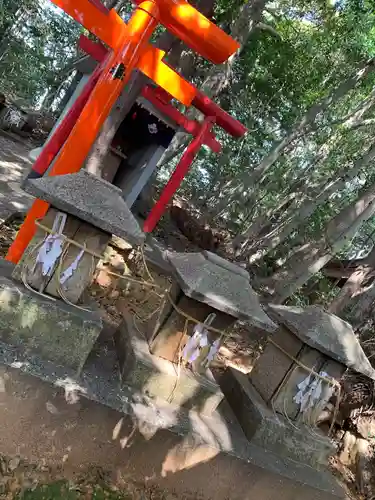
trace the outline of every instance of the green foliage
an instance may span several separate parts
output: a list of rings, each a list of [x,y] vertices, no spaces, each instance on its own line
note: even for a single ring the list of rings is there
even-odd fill
[[[296,293],[288,299],[286,305],[301,307],[305,307],[311,305],[320,305],[324,307],[331,303],[339,291],[339,288],[320,272],[315,275],[313,279]]]
[[[219,135],[225,148],[221,158],[206,152],[199,157],[195,170],[184,184],[187,193],[207,192],[204,201],[215,204],[226,181],[240,178],[246,171],[251,180],[252,169],[258,165],[276,143],[290,131],[307,110],[354,72],[359,65],[374,55],[374,9],[367,4],[359,8],[357,2],[341,2],[284,0],[276,3],[269,3],[264,14],[264,21],[273,27],[280,36],[273,36],[268,31],[257,29],[251,35],[236,65],[231,90],[224,98],[227,109],[250,128],[245,140],[239,143]],[[226,219],[236,223],[239,230],[248,222],[281,202],[295,182],[305,177],[301,200],[307,195],[306,188],[315,189],[346,164],[350,167],[353,161],[364,152],[374,131],[372,126],[348,132],[340,129],[340,123],[372,90],[374,78],[370,76],[364,84],[341,99],[317,119],[309,134],[293,142],[268,172],[266,177],[240,197],[241,190],[236,190],[234,197],[228,198]],[[351,188],[345,193],[340,193],[319,209],[307,223],[307,238],[321,232],[327,220],[334,215],[345,202],[353,198],[358,190]],[[337,137],[328,158],[314,167],[310,166],[333,137]],[[221,15],[225,6],[232,10],[234,5],[227,2],[218,2]],[[250,196],[249,203],[242,203]],[[371,118],[371,112],[364,117]]]
[[[81,29],[78,25],[51,4],[43,0],[24,0],[17,2],[6,0],[0,0],[0,91],[11,97],[20,97],[32,104],[37,103],[45,94],[58,88],[61,82],[67,78],[64,72],[77,56],[76,42]]]
[[[357,2],[344,2],[284,0],[275,3],[268,3],[263,20],[280,35],[274,36],[265,30],[257,29],[253,31],[239,59],[235,65],[231,89],[220,99],[226,109],[248,126],[249,132],[244,140],[239,143],[223,134],[217,133],[224,146],[222,157],[206,152],[201,154],[193,171],[183,186],[187,194],[201,193],[201,201],[215,202],[219,199],[215,187],[220,191],[227,180],[239,178],[246,171],[251,178],[251,169],[257,166],[277,141],[287,134],[305,112],[354,71],[365,60],[374,55],[374,11],[366,5],[357,9]],[[309,165],[318,151],[336,130],[330,123],[341,118],[363,99],[372,88],[373,79],[369,79],[366,85],[351,93],[317,120],[316,127],[309,136],[293,143],[268,173],[266,178],[257,187],[257,202],[245,206],[239,197],[229,198],[227,219],[237,223],[240,230],[242,222],[278,204],[293,183]],[[365,139],[360,130],[338,144],[329,160],[310,172],[312,176],[309,181],[313,185],[337,170],[343,161],[348,162],[353,152],[361,153]],[[227,21],[228,25],[235,17],[242,2],[221,0],[216,3],[216,18],[222,22]]]

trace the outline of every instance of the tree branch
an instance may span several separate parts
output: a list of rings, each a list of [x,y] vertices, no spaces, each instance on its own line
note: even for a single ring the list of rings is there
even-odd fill
[[[271,26],[262,22],[260,22],[256,25],[256,29],[261,29],[259,30],[265,31],[269,33],[273,36],[281,40],[282,40],[282,37],[280,33],[279,33]]]

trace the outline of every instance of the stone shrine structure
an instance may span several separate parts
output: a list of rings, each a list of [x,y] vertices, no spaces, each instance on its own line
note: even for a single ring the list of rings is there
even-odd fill
[[[204,352],[189,369],[181,359],[185,347],[194,334],[195,324],[190,321],[186,326],[186,319],[192,317],[204,324],[208,317],[212,318],[210,326],[223,331],[222,335],[216,332],[208,331],[208,345],[215,348],[216,353],[225,335],[225,331],[239,319],[247,320],[256,331],[271,332],[277,327],[262,310],[257,295],[249,284],[249,274],[243,269],[210,252],[196,253],[176,253],[166,252],[166,259],[173,280],[170,292],[170,300],[166,298],[157,318],[153,318],[145,332],[145,339],[136,333],[128,317],[116,335],[116,341],[123,383],[134,387],[155,400],[163,403],[167,401],[176,405],[197,409],[201,412],[210,414],[223,399],[223,395],[208,366],[203,362]]]
[[[229,368],[221,379],[221,386],[238,419],[247,437],[251,442],[282,455],[286,455],[316,468],[320,468],[326,465],[328,457],[333,451],[333,447],[328,438],[318,429],[319,418],[334,392],[334,385],[319,379],[300,366],[301,364],[328,379],[338,382],[348,367],[375,380],[375,371],[366,357],[352,328],[348,323],[316,306],[309,306],[304,309],[296,307],[269,305],[269,315],[280,327],[270,336],[270,340],[249,376]]]
[[[238,319],[249,320],[255,329],[272,332],[275,326],[260,307],[258,296],[250,285],[248,272],[240,267],[208,251],[201,253],[168,253],[167,259],[171,266],[175,281],[173,285],[173,294],[177,306],[186,314],[194,317],[202,322],[211,314],[216,314],[210,325],[224,331]],[[183,342],[182,335],[185,319],[175,311],[172,305],[167,303],[165,308],[155,327],[149,335],[152,352],[164,358],[175,362],[178,354],[178,348]],[[217,335],[211,333],[212,341],[216,340]]]
[[[38,352],[44,358],[75,370],[80,373],[103,327],[103,320],[93,304],[86,306],[78,305],[88,300],[84,295],[87,288],[91,283],[99,257],[104,252],[113,233],[138,246],[144,241],[144,234],[122,198],[120,189],[82,169],[76,174],[26,180],[24,190],[53,205],[42,222],[53,234],[48,235],[44,229],[38,229],[29,247],[12,273],[14,281],[6,277],[2,277],[0,307],[2,321],[0,333],[2,339],[23,349]],[[66,244],[60,235],[70,238],[78,245]],[[88,250],[98,257],[83,251]]]

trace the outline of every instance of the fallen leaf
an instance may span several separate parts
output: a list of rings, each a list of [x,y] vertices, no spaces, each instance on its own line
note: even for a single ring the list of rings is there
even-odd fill
[[[46,404],[46,408],[49,413],[54,414],[59,414],[59,410],[57,409],[55,405],[54,405],[49,401],[47,401]]]
[[[112,440],[116,440],[119,436],[123,423],[123,418],[121,418],[115,426],[113,430],[112,439]]]
[[[8,470],[12,472],[17,469],[21,461],[19,457],[15,457],[11,459],[8,464]]]

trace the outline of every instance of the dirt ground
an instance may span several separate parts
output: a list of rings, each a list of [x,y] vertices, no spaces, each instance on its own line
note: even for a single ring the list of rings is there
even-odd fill
[[[96,467],[90,468],[83,473],[67,478],[68,474],[61,470],[52,468],[42,463],[30,463],[16,456],[11,458],[0,455],[0,498],[7,500],[103,500],[172,500],[176,497],[157,488],[131,482],[131,480],[117,484],[112,480],[111,473],[102,468]]]

